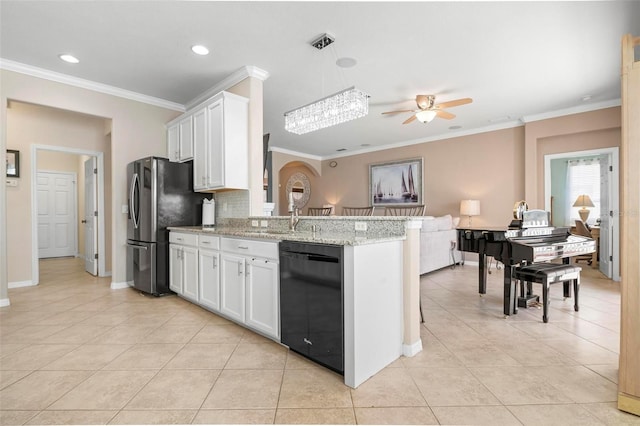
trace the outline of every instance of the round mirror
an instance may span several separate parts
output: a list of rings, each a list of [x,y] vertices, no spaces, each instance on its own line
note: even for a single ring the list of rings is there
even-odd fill
[[[289,199],[289,194],[293,194],[294,208],[302,209],[308,202],[310,197],[310,182],[307,176],[300,172],[296,172],[288,179],[286,188],[287,200]]]

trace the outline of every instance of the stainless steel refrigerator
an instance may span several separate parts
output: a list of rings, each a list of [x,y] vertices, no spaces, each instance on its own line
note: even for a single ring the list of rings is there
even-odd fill
[[[168,226],[180,226],[197,225],[201,223],[202,195],[193,191],[193,175],[192,162],[182,163],[175,163],[163,158],[149,157],[131,163],[127,165],[128,187],[127,268],[128,279],[135,288],[149,294],[160,295],[169,293],[169,235]]]

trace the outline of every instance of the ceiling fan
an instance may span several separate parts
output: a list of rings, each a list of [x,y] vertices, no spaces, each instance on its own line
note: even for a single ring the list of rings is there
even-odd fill
[[[464,98],[435,104],[435,95],[417,95],[416,98],[417,110],[400,110],[384,112],[381,114],[392,114],[409,112],[413,112],[413,115],[403,122],[404,125],[412,122],[417,119],[421,122],[427,123],[433,120],[436,116],[445,119],[451,119],[455,118],[455,115],[443,109],[467,104],[472,102],[472,98]]]

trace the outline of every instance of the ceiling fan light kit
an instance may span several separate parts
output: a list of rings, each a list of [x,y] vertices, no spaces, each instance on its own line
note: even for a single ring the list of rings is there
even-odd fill
[[[353,86],[344,90],[309,104],[285,113],[285,130],[299,135],[349,121],[366,116],[368,113],[369,95]]]
[[[382,114],[392,114],[410,112],[414,114],[403,122],[403,124],[408,124],[416,120],[423,123],[429,123],[436,117],[450,120],[456,117],[444,109],[467,104],[472,102],[472,98],[464,98],[435,104],[435,95],[417,95],[415,99],[418,110],[400,110],[383,112]]]
[[[423,111],[417,112],[415,116],[416,116],[417,120],[423,123],[428,123],[430,122],[436,117],[437,113],[435,110],[425,110]]]

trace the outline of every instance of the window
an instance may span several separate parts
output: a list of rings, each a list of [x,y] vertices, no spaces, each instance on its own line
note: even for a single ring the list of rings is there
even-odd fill
[[[595,207],[587,207],[591,211],[587,222],[592,225],[600,216],[600,193],[601,167],[599,158],[586,159],[568,160],[567,175],[567,196],[566,198],[567,206],[565,210],[568,214],[566,218],[567,225],[572,225],[580,218],[578,211],[582,207],[572,207],[578,196],[584,194],[589,195]]]

